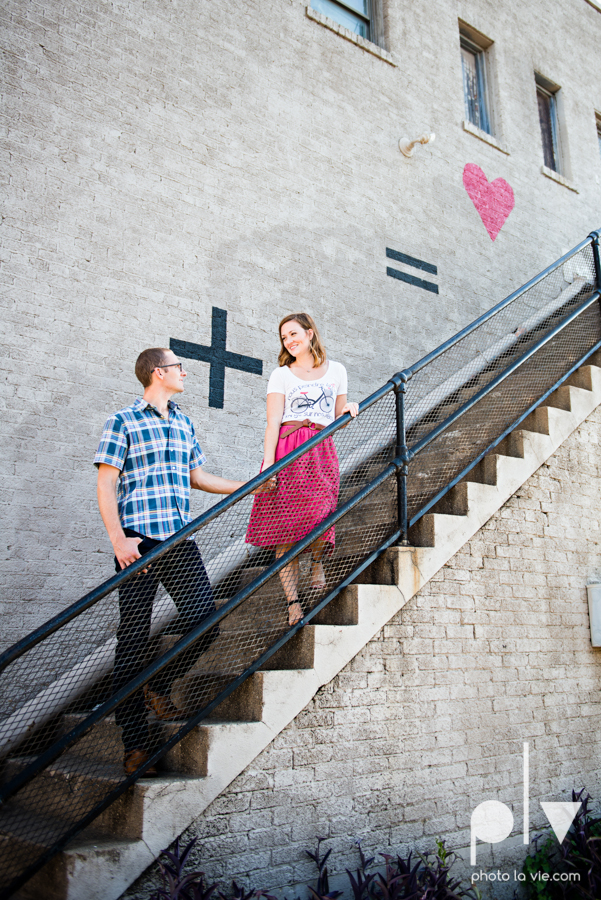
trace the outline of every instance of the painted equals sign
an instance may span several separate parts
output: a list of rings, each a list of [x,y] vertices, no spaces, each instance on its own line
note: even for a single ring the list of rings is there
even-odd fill
[[[390,258],[414,268],[419,269],[437,276],[437,267],[434,265],[398,251],[386,247],[386,256]],[[432,282],[425,280],[390,267],[387,267],[387,275],[436,294],[439,293],[438,285]]]

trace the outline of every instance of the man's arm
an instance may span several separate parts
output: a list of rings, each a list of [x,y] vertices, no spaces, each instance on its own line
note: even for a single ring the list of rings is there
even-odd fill
[[[242,487],[245,482],[231,480],[220,477],[204,471],[202,467],[198,467],[190,470],[190,483],[192,488],[202,490],[209,493],[222,494],[230,494]]]
[[[230,494],[243,486],[247,482],[236,481],[220,477],[204,471],[199,467],[190,471],[190,481],[191,487],[210,493],[221,494]],[[272,478],[264,484],[252,491],[252,495],[269,492],[275,488],[277,484],[275,478]]]
[[[116,490],[121,469],[101,462],[98,467],[97,497],[101,516],[118,561],[123,570],[142,556],[137,549],[137,545],[141,542],[141,538],[126,538],[119,517]]]

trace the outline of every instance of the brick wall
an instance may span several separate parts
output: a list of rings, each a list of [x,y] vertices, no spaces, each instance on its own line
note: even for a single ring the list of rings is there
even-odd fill
[[[20,3],[9,0],[3,5],[2,224],[3,371],[2,402],[2,636],[9,643],[111,573],[111,551],[96,509],[92,457],[105,416],[130,402],[138,389],[131,370],[139,350],[177,338],[209,343],[211,306],[228,309],[228,349],[264,360],[264,378],[227,371],[225,409],[208,408],[208,365],[191,361],[184,409],[194,417],[212,471],[247,477],[260,465],[265,381],[277,358],[275,326],[281,315],[301,306],[313,311],[322,326],[331,355],[348,365],[351,397],[359,398],[449,336],[599,225],[601,166],[593,110],[601,110],[601,88],[596,73],[601,14],[583,0],[515,5],[487,0],[442,1],[434,18],[426,0],[382,0],[386,47],[396,67],[310,19],[301,0],[260,3],[126,2],[100,4],[77,0]],[[506,154],[465,131],[457,15],[495,40],[495,115]],[[533,82],[534,67],[562,86],[572,191],[540,174],[542,155]],[[461,183],[465,163],[480,164],[489,179],[504,177],[513,187],[517,205],[493,244]],[[386,276],[387,245],[438,265],[438,296]],[[407,161],[398,152],[399,137],[414,137],[426,128],[438,133],[436,142]]]
[[[470,811],[483,800],[498,799],[514,809],[515,829],[512,838],[494,846],[478,845],[478,868],[511,873],[510,884],[483,886],[485,896],[513,898],[513,868],[519,871],[525,851],[522,841],[522,744],[530,742],[531,835],[546,821],[538,801],[570,799],[571,788],[586,787],[598,805],[601,798],[599,760],[601,651],[591,648],[585,585],[601,579],[599,511],[601,500],[601,408],[593,414],[482,529],[304,710],[181,838],[199,837],[195,861],[211,877],[225,883],[232,879],[295,897],[293,886],[314,875],[304,852],[321,834],[334,849],[334,874],[356,864],[353,841],[361,837],[365,850],[432,850],[438,836],[469,859]],[[157,874],[153,871],[123,895],[128,900],[146,900]]]

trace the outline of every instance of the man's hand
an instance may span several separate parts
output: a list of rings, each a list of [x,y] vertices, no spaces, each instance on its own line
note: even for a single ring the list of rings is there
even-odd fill
[[[142,542],[140,538],[127,538],[124,534],[123,538],[113,543],[113,548],[121,569],[126,568],[142,556],[138,551],[138,544]]]
[[[116,490],[120,470],[107,464],[100,464],[98,474],[98,485],[97,490],[99,509],[115,554],[121,568],[125,568],[141,557],[137,547],[142,538],[129,538],[125,536],[119,517]]]
[[[264,493],[269,493],[277,490],[278,485],[277,480],[277,476],[272,476],[268,481],[261,485],[251,492],[252,496]]]

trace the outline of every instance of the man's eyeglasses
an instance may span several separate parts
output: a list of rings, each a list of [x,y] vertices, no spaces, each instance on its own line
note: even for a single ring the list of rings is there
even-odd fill
[[[183,370],[183,363],[181,362],[177,362],[177,363],[165,365],[157,367],[162,369],[176,366],[179,367],[181,373]]]

